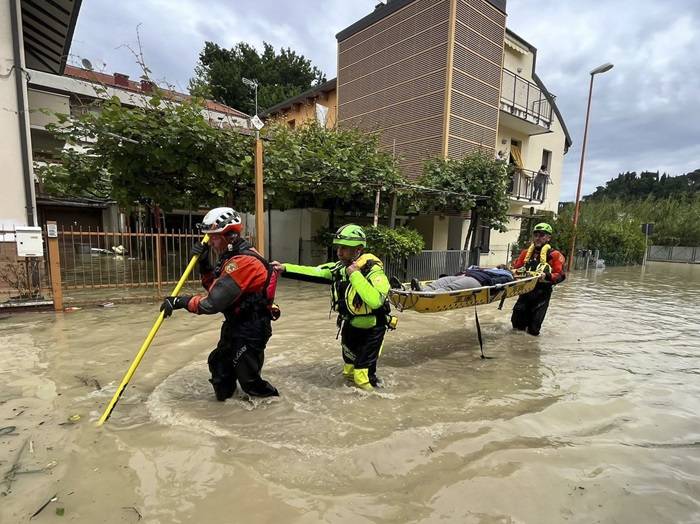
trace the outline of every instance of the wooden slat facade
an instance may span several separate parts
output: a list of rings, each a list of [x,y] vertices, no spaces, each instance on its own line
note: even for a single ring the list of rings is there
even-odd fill
[[[356,30],[350,29],[338,34],[338,121],[340,126],[351,126],[380,133],[382,146],[395,152],[405,173],[412,178],[419,177],[424,159],[446,155],[458,157],[479,147],[492,152],[496,144],[505,21],[505,14],[493,5],[492,0],[402,0],[398,9],[387,9],[387,16],[380,16]]]

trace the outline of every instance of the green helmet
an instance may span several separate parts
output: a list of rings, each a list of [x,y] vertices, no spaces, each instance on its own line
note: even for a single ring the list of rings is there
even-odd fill
[[[338,229],[334,236],[333,245],[355,247],[359,246],[366,247],[366,236],[362,227],[354,224],[346,224]]]
[[[537,232],[539,231],[544,232],[550,235],[554,234],[553,233],[553,230],[551,226],[547,223],[538,223],[534,228],[533,232]]]

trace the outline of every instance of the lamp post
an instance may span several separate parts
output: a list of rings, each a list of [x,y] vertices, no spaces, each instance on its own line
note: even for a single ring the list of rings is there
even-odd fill
[[[246,78],[242,78],[242,82],[247,86],[255,91],[255,115],[251,121],[256,130],[255,159],[255,212],[256,250],[265,257],[264,203],[263,170],[263,145],[259,134],[259,130],[263,125],[258,116],[258,84],[257,80],[251,80]]]
[[[580,208],[580,198],[587,140],[588,129],[591,105],[593,87],[593,83],[595,75],[605,73],[613,68],[613,63],[606,63],[597,67],[590,72],[590,83],[582,146],[575,207],[573,221],[573,227],[568,260],[567,263],[567,271],[571,270],[573,260],[575,253],[575,245],[577,228]]]
[[[247,78],[243,77],[242,82],[247,86],[255,91],[255,116],[259,115],[258,114],[258,84],[257,80],[251,80]]]

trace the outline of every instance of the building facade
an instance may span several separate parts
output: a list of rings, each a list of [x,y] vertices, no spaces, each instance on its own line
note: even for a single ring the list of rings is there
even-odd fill
[[[3,109],[0,113],[0,156],[3,160],[3,190],[0,194],[0,231],[13,231],[17,226],[38,226],[32,162],[30,127],[30,112],[27,82],[33,71],[61,74],[64,69],[81,2],[77,0],[55,0],[39,7],[36,2],[18,0],[0,1],[0,105]],[[10,233],[0,233],[0,242],[11,242],[10,246],[14,249],[14,235]],[[0,246],[2,251],[14,251],[7,246]]]
[[[506,28],[506,1],[474,0],[391,0],[385,4],[378,4],[374,11],[338,34],[338,74],[336,82],[337,120],[339,126],[353,126],[380,133],[382,147],[394,152],[405,175],[412,179],[419,177],[425,160],[434,157],[458,158],[479,149],[512,165],[513,175],[509,186],[510,222],[506,233],[482,231],[482,263],[505,262],[510,246],[517,242],[522,218],[543,210],[555,212],[558,204],[564,156],[572,142],[555,100],[536,73],[537,48]],[[469,222],[462,217],[442,215],[421,215],[412,220],[425,239],[429,249],[462,249]],[[281,116],[297,125],[308,118],[315,118],[314,112],[298,112]],[[293,99],[277,106],[291,108]]]

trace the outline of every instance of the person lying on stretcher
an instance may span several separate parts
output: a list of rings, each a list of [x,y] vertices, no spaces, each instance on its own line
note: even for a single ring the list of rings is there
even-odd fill
[[[502,267],[492,268],[481,268],[477,266],[471,266],[464,271],[453,275],[444,275],[437,279],[423,286],[420,283],[416,278],[411,278],[411,290],[415,291],[434,292],[440,292],[457,291],[511,282],[515,279],[510,271]],[[394,276],[390,281],[393,288],[398,289],[404,289],[403,285]]]

